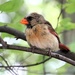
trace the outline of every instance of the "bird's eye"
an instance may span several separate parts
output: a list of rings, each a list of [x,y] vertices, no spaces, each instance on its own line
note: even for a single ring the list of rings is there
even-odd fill
[[[29,20],[32,20],[34,18],[30,16],[26,18]]]

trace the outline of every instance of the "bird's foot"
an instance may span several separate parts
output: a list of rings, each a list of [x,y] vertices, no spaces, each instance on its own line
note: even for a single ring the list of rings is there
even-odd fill
[[[38,48],[34,46],[31,46],[32,52],[33,53],[35,53],[35,50],[44,50],[39,48]]]
[[[36,48],[37,49],[39,49],[34,46],[32,46],[31,49],[32,49],[32,53],[35,53]]]
[[[48,53],[49,51],[49,55],[51,58],[51,50],[49,48]]]

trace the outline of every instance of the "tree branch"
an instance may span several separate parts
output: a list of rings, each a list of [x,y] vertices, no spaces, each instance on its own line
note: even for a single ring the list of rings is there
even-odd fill
[[[6,26],[8,25],[3,25],[5,26],[0,26],[0,32],[3,32],[8,33],[15,36],[17,38],[19,38],[23,40],[26,40],[26,38],[23,32],[21,32],[12,28],[8,27]]]
[[[12,75],[15,74],[13,75],[17,75],[14,71],[9,65],[8,63],[3,56],[0,55],[0,56],[5,63],[6,63],[7,67],[5,65],[4,68],[9,71]]]
[[[43,55],[48,56],[50,56],[50,53],[48,51],[37,49],[33,50],[32,48],[29,48],[21,46],[11,45],[7,44],[7,48],[6,49],[18,50],[23,51],[30,52]],[[21,32],[9,27],[5,26],[0,26],[0,32],[3,32],[8,33],[17,37],[18,38],[25,40],[26,40],[26,38],[24,34],[24,33]],[[75,66],[75,61],[70,59],[66,57],[65,58],[66,54],[64,56],[54,52],[51,52],[51,56],[55,58],[66,62]],[[2,47],[4,46],[0,46],[0,49],[4,48]]]
[[[50,56],[50,53],[47,51],[39,49],[32,50],[32,48],[29,48],[21,46],[9,45],[7,43],[7,49],[11,50],[9,49],[22,51],[30,52],[43,55],[48,56]],[[75,66],[75,61],[72,60],[66,57],[61,55],[54,52],[51,52],[51,56],[55,58],[66,62]],[[0,50],[1,49],[4,47],[0,46]]]
[[[12,65],[8,66],[0,66],[2,68],[6,68],[11,67],[9,68],[14,67],[24,67],[22,68],[26,67],[30,67],[39,65],[43,63],[44,63],[50,59],[51,58],[49,58],[45,59],[45,60],[34,64],[24,65],[14,65],[10,66]]]
[[[3,48],[7,48],[7,44],[5,43],[1,37],[0,38],[0,42],[3,46]]]

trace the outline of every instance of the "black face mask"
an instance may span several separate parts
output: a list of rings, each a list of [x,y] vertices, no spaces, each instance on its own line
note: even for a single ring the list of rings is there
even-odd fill
[[[28,16],[27,19],[29,21],[31,21],[33,18],[34,17]]]
[[[32,28],[33,26],[32,27],[29,23],[27,26],[27,28]]]

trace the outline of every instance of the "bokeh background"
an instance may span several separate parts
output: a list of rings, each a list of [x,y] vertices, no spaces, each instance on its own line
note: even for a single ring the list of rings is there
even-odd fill
[[[0,26],[6,25],[10,27],[20,31],[23,32],[24,32],[26,27],[24,25],[20,24],[20,20],[29,14],[33,12],[36,12],[42,14],[45,18],[45,19],[51,23],[53,27],[59,35],[62,42],[70,48],[72,52],[75,52],[75,0],[0,0]],[[53,59],[51,59],[44,63],[40,65],[31,67],[19,68],[14,68],[15,72],[16,70],[17,75],[75,75],[75,67],[65,62],[52,58]],[[7,61],[10,65],[26,65],[35,63],[43,61],[43,56],[38,54],[35,54],[27,52],[23,52],[14,50],[15,51],[10,50],[0,49],[0,55],[2,55]],[[16,40],[17,39],[13,36],[5,33],[0,33],[0,35],[3,39],[5,41],[9,44],[19,45],[22,46],[29,47],[28,43],[27,42],[20,39]],[[0,75],[15,75],[13,74],[4,68],[0,68]],[[0,65],[6,65],[4,61],[0,58]],[[63,12],[61,14],[60,18],[58,19],[59,16],[61,11],[61,7],[62,5]],[[58,26],[57,24],[58,21]],[[49,57],[44,57],[47,58]]]

